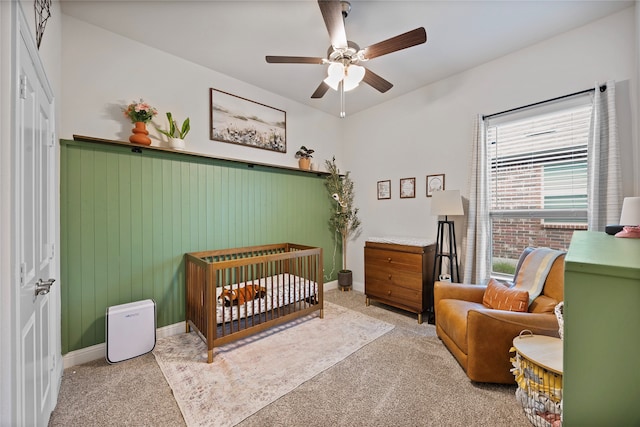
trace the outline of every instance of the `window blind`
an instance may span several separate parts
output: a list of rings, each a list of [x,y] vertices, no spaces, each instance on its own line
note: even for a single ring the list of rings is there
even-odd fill
[[[489,160],[490,212],[493,217],[529,217],[551,219],[587,219],[587,143],[592,105],[590,93],[568,100],[564,100],[548,105],[487,120],[487,144]]]

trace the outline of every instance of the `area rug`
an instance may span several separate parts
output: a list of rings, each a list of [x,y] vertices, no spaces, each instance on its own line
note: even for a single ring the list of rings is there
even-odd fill
[[[153,353],[173,393],[188,426],[233,426],[294,389],[394,328],[392,325],[338,305],[325,302],[324,318],[320,319],[317,314],[298,319],[253,336],[214,349],[214,363],[206,364],[206,346],[195,333],[177,335],[158,340]]]

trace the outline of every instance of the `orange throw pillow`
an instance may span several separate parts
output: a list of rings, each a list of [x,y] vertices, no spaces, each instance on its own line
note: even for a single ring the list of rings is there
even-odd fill
[[[496,280],[492,278],[488,283],[483,298],[483,305],[492,309],[505,310],[519,312],[526,312],[528,308],[529,298],[529,293],[525,290],[519,290],[507,287]]]

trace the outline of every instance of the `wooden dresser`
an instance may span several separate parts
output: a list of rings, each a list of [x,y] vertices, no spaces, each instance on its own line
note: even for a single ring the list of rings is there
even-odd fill
[[[367,241],[365,245],[365,284],[366,304],[369,305],[371,299],[411,312],[418,314],[418,322],[422,324],[422,316],[424,312],[433,313],[432,307],[433,301],[433,284],[432,275],[435,252],[435,243],[427,242],[408,242],[401,240],[391,242]]]

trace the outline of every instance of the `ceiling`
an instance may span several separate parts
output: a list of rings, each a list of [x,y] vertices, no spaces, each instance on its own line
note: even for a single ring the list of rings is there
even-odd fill
[[[61,0],[62,13],[66,14],[269,91],[337,116],[340,109],[339,93],[331,90],[321,99],[310,99],[311,95],[326,75],[326,65],[308,64],[266,64],[265,55],[325,57],[329,46],[329,37],[316,0],[254,1],[221,1],[215,0],[183,1]],[[556,0],[449,1],[351,0],[351,11],[345,22],[347,37],[362,48],[419,27],[426,27],[427,43],[373,59],[364,65],[395,85],[384,95],[364,83],[346,94],[346,115],[361,111],[444,78],[510,53],[634,5],[634,1]]]

